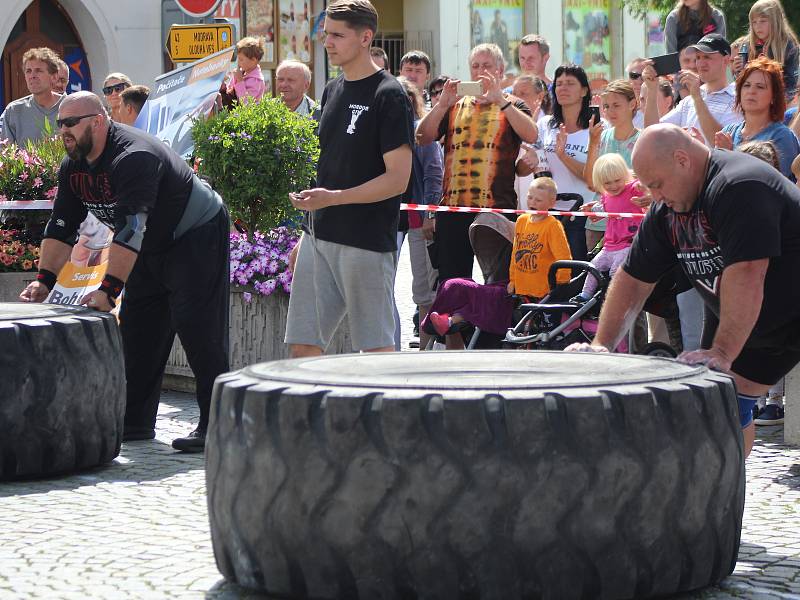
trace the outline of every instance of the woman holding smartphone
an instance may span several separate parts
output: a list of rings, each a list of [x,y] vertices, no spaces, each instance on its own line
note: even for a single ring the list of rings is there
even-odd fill
[[[587,76],[582,67],[568,63],[556,69],[552,91],[552,116],[542,116],[537,124],[541,147],[560,194],[567,193],[579,194],[586,203],[595,196],[584,179],[584,171],[588,155],[591,114],[590,104],[591,92]],[[584,231],[586,217],[575,217],[564,224],[573,258],[577,260],[585,260],[587,254],[586,239]],[[520,160],[517,174],[523,177],[529,175],[539,164],[536,148],[530,148]],[[556,205],[556,210],[569,210],[572,206],[572,201],[559,201]]]

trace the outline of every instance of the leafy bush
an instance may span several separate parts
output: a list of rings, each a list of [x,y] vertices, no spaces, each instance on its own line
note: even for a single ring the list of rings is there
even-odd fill
[[[299,215],[289,202],[288,193],[308,188],[315,176],[320,149],[313,119],[292,112],[280,99],[264,99],[259,102],[248,102],[195,122],[192,132],[196,156],[200,159],[198,173],[209,178],[213,186],[221,195],[230,209],[234,219],[241,219],[249,232],[264,231],[297,219]]]

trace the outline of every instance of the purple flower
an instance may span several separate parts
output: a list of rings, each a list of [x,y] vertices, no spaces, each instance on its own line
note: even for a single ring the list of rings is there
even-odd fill
[[[244,292],[242,295],[245,302],[249,304],[252,300],[252,294],[248,292]]]

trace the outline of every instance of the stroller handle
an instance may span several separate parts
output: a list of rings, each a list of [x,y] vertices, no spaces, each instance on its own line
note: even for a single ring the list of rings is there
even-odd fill
[[[556,275],[557,271],[563,269],[575,269],[587,272],[595,278],[599,285],[603,284],[604,279],[601,273],[594,265],[587,261],[569,260],[558,260],[551,265],[548,274],[548,281],[551,291],[557,286]]]

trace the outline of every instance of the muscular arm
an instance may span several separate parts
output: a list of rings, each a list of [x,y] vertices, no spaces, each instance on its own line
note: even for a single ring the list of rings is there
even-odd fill
[[[731,362],[739,355],[757,320],[761,310],[763,298],[764,283],[769,261],[765,259],[735,263],[725,268],[722,275],[720,289],[720,314],[719,325],[711,348],[719,351]]]
[[[116,243],[111,245],[108,259],[107,274],[117,278],[124,282],[129,276],[138,257],[138,254]]]
[[[591,346],[603,346],[611,352],[618,345],[633,324],[635,318],[641,311],[655,284],[641,281],[628,274],[624,269],[619,269],[616,273],[611,284],[600,314],[598,331]]]
[[[73,247],[69,244],[55,239],[47,238],[42,240],[39,262],[39,270],[47,270],[58,275],[65,264],[69,261]]]

